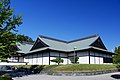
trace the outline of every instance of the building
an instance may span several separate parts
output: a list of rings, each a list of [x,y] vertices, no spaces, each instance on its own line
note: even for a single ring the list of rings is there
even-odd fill
[[[15,55],[14,61],[21,62],[26,62],[31,65],[48,65],[57,64],[55,63],[50,61],[56,58],[61,58],[65,61],[64,62],[60,64],[72,64],[72,62],[74,62],[75,55],[79,57],[78,63],[79,61],[79,64],[101,64],[112,63],[112,56],[114,53],[108,51],[102,41],[100,37],[101,36],[95,35],[94,36],[90,36],[85,38],[69,41],[65,41],[52,38],[44,36],[39,36],[37,39],[34,43],[35,44],[25,43],[21,43],[23,44],[17,43],[17,45],[19,49],[18,53],[19,53],[16,57]]]

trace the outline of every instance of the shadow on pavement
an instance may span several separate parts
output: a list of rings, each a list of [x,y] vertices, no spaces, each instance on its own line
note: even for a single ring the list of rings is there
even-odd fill
[[[12,69],[11,66],[0,66],[0,74],[6,74],[12,77],[20,77],[34,74],[39,74],[40,72],[40,70],[31,69],[25,68]]]
[[[120,79],[120,74],[115,74],[110,76],[113,78],[116,79]]]

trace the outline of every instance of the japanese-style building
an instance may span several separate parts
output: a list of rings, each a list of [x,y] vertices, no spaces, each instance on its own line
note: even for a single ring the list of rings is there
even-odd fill
[[[64,62],[60,64],[72,64],[72,62],[74,62],[75,55],[76,56],[80,58],[78,60],[79,64],[101,64],[112,63],[112,55],[114,55],[114,53],[108,51],[102,41],[100,37],[101,36],[96,35],[92,35],[94,36],[91,36],[80,39],[69,41],[65,41],[52,38],[44,36],[39,36],[35,42],[33,43],[17,43],[17,47],[19,48],[18,54],[19,55],[14,58],[14,61],[21,62],[26,62],[31,65],[49,65],[56,64],[56,63],[50,61],[56,58],[60,58],[64,60]]]

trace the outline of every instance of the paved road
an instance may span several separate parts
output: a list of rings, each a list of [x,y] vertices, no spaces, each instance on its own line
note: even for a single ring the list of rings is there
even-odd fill
[[[21,77],[17,77],[12,79],[15,80],[120,80],[120,72],[115,72],[117,73],[112,73],[99,75],[89,76],[57,76],[43,75],[32,75]],[[116,78],[113,78],[114,76]],[[111,77],[112,75],[113,77]]]

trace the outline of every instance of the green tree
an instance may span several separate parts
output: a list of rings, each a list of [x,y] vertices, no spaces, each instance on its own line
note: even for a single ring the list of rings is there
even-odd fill
[[[17,32],[16,27],[22,24],[22,16],[16,15],[12,13],[14,13],[14,9],[10,7],[10,0],[0,0],[0,60],[8,59],[6,58],[16,53],[16,50],[15,50],[17,38],[16,36]]]
[[[31,37],[19,34],[17,36],[18,42],[21,42],[22,44],[23,41],[28,42],[34,42]]]
[[[120,64],[120,46],[119,46],[115,48],[115,54],[113,58],[113,62],[116,64]]]
[[[62,64],[64,60],[60,58],[57,58],[50,61],[53,62],[58,63],[58,66],[61,62]]]

